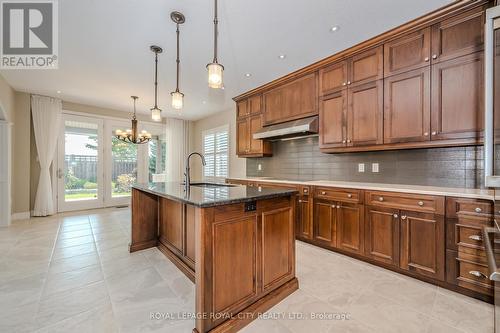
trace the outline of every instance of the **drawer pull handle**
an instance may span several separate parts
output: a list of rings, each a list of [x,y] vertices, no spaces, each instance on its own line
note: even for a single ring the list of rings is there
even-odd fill
[[[419,201],[418,204],[419,206],[423,206],[424,204],[424,202],[423,201]]]
[[[468,237],[469,239],[477,241],[482,241],[482,237],[479,235],[472,235]]]
[[[299,198],[298,202],[300,203],[304,203],[307,201],[301,200]]]
[[[326,195],[326,192],[324,191],[321,192],[322,195]]]
[[[407,216],[404,215],[402,216],[401,217],[402,220],[406,220]]]
[[[481,213],[482,211],[482,209],[478,207],[476,207],[475,210],[476,213]]]
[[[348,198],[352,198],[352,194],[348,194],[347,196]]]
[[[338,206],[334,205],[331,205],[332,208],[336,208]]]
[[[384,199],[383,197],[379,197],[378,200],[379,201],[381,202],[385,200]]]
[[[474,276],[478,278],[487,278],[487,276],[481,272],[477,271],[469,271],[469,274]]]
[[[306,189],[303,190],[304,193],[308,193],[308,190]]]
[[[396,220],[398,218],[398,214],[393,214],[393,216]]]

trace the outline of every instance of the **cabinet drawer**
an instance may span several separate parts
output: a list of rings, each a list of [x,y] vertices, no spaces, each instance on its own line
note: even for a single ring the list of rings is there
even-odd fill
[[[464,198],[452,198],[448,197],[446,201],[446,216],[449,218],[456,218],[459,213],[463,214],[482,215],[491,215],[493,210],[493,206],[491,201],[485,200],[472,199]]]
[[[458,246],[458,258],[462,260],[463,260],[477,264],[487,265],[487,261],[486,254],[484,249],[467,247],[465,246]]]
[[[368,191],[365,194],[365,202],[369,205],[387,207],[420,212],[426,212],[440,214],[444,214],[444,197],[398,193],[390,192]]]
[[[455,233],[456,239],[456,244],[459,246],[467,247],[484,250],[484,245],[482,237],[482,230],[479,226],[456,224],[456,229]]]
[[[492,226],[492,219],[490,216],[486,215],[476,215],[460,213],[458,215],[457,213],[458,219],[458,224],[462,225],[473,226],[474,226],[480,229],[486,226]]]
[[[359,203],[363,201],[362,194],[361,190],[352,189],[348,189],[321,187],[317,187],[315,190],[315,197],[319,198],[339,201],[346,202]]]
[[[309,186],[300,186],[300,189],[299,190],[301,195],[307,196],[308,195],[311,193],[311,187]]]
[[[493,289],[492,283],[488,277],[488,268],[487,264],[480,264],[469,261],[464,259],[458,258],[458,265],[459,267],[457,281],[459,286],[485,294],[491,294]]]

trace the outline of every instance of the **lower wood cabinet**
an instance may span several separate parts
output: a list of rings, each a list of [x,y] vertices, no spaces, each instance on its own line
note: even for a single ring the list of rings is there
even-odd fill
[[[312,239],[313,237],[312,209],[312,203],[308,195],[300,195],[297,204],[297,215],[296,236],[305,239]]]
[[[416,274],[444,281],[445,275],[445,252],[444,217],[434,214],[415,212],[401,211],[400,216],[401,225],[400,227],[401,233],[400,268],[410,271]]]
[[[368,206],[366,207],[365,222],[365,256],[382,263],[394,266],[399,266],[399,230],[400,226],[399,221],[399,212],[397,209]]]
[[[331,201],[315,199],[314,204],[314,226],[313,239],[318,242],[325,245],[333,247],[337,246],[336,245],[336,232],[337,224],[336,203]]]
[[[359,204],[345,203],[339,202],[337,206],[337,247],[346,251],[362,254],[364,250],[364,205]]]

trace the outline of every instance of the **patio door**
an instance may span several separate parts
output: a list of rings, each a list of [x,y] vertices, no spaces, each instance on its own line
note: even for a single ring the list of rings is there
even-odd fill
[[[104,203],[103,144],[103,122],[101,119],[65,114],[63,117],[63,124],[58,145],[57,193],[58,211],[82,210],[103,207]]]

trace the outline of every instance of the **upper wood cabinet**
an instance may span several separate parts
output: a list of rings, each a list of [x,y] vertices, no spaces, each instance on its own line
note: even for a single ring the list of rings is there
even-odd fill
[[[424,141],[430,140],[430,69],[428,67],[385,78],[384,99],[384,143],[400,143]]]
[[[427,66],[430,64],[431,50],[431,28],[424,28],[424,29],[408,34],[384,44],[384,76],[386,77]]]
[[[317,73],[312,73],[297,79],[264,93],[264,101],[263,105],[264,115],[264,125],[269,125],[306,117],[318,114],[318,108]]]
[[[272,156],[272,147],[270,142],[266,142],[262,140],[257,140],[253,139],[253,134],[258,130],[262,128],[262,95],[255,95],[237,103],[237,122],[236,126],[237,136],[236,134],[237,141],[236,145],[237,149],[237,155],[241,157],[253,157]]]
[[[484,36],[485,14],[485,7],[479,7],[442,21],[432,26],[432,62],[436,63],[452,59],[461,56],[473,53],[484,49]]]
[[[249,123],[248,119],[240,119],[242,120],[237,120],[237,155],[244,155],[249,153],[250,137]]]
[[[347,89],[345,89],[337,92],[324,98],[323,99],[320,104],[319,140],[320,148],[340,147],[344,147],[346,143],[346,136],[347,100]]]
[[[240,118],[248,116],[249,114],[248,100],[246,99],[237,103],[237,117]]]
[[[401,211],[401,240],[400,263],[400,268],[411,271],[419,275],[425,276],[444,281],[445,271],[445,247],[444,224],[443,216],[425,213]]]
[[[484,123],[484,76],[483,53],[475,53],[470,55],[453,59],[449,61],[439,63],[433,66],[432,73],[432,93],[431,140],[459,139],[480,139],[483,133]]]
[[[337,91],[351,85],[361,84],[383,78],[383,47],[380,46],[355,55],[348,59],[334,64],[320,70],[320,95],[323,96]]]

